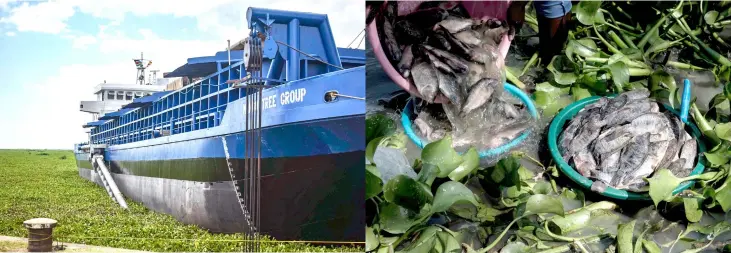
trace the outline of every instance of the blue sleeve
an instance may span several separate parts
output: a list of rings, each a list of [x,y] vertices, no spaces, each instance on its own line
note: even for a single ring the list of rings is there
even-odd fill
[[[572,7],[571,1],[534,1],[534,6],[536,10],[536,14],[542,17],[549,18],[557,18],[562,17],[570,11]]]

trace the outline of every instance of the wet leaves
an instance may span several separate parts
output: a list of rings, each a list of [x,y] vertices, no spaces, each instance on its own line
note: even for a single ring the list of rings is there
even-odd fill
[[[379,137],[386,136],[391,134],[396,131],[396,126],[394,120],[383,114],[374,114],[376,115],[369,116],[366,120],[366,143],[370,143],[374,139]]]
[[[396,204],[414,211],[418,211],[427,204],[432,202],[434,197],[428,185],[427,185],[405,175],[399,175],[387,181],[389,182],[383,187],[385,199],[389,202]]]
[[[480,206],[471,190],[467,188],[464,184],[457,182],[453,181],[449,181],[444,183],[440,185],[434,198],[434,202],[432,208],[432,212],[443,212],[447,210],[454,204],[460,202],[467,202],[472,203],[475,207]]]
[[[558,197],[542,194],[537,194],[529,197],[526,203],[525,210],[525,214],[540,214],[549,213],[564,216],[564,210],[563,205]]]
[[[665,169],[661,169],[656,171],[652,177],[647,180],[650,185],[649,194],[656,206],[657,206],[659,202],[668,198],[671,197],[673,191],[683,180],[676,177],[669,170]]]
[[[421,156],[424,163],[434,164],[438,166],[440,170],[438,176],[440,178],[446,177],[463,162],[462,157],[456,152],[452,146],[452,136],[448,136],[444,138],[426,145],[423,150]]]
[[[618,253],[633,253],[633,243],[632,243],[634,227],[635,227],[636,220],[633,220],[628,223],[620,224],[618,226],[617,243]]]

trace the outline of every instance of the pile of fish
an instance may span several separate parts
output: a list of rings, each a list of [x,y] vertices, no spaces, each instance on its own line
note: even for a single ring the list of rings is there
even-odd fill
[[[451,2],[424,2],[417,11],[403,16],[397,16],[397,2],[388,2],[382,8],[379,15],[375,17],[381,43],[385,53],[395,68],[403,77],[412,81],[426,103],[433,103],[435,98],[441,94],[450,101],[442,105],[444,111],[451,125],[451,131],[457,147],[461,143],[482,148],[494,148],[515,137],[529,127],[531,118],[524,110],[510,102],[503,96],[504,66],[498,57],[498,45],[502,39],[510,30],[506,23],[496,19],[472,19],[462,5]],[[427,138],[431,140],[443,137],[445,133],[427,114],[420,117],[415,124]],[[486,141],[483,136],[491,136]]]
[[[650,93],[644,89],[622,93],[614,98],[604,97],[582,109],[568,124],[559,138],[559,144],[564,160],[573,164],[574,168],[585,177],[593,178],[611,187],[633,191],[646,191],[647,182],[642,179],[648,177],[657,169],[666,168],[678,177],[687,177],[694,167],[697,154],[697,143],[685,130],[684,125],[677,116],[668,111],[660,112],[658,103],[649,98]]]

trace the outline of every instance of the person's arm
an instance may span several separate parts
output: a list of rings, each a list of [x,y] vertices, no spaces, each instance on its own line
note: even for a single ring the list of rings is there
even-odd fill
[[[512,41],[512,36],[516,33],[522,28],[525,18],[525,7],[528,1],[511,1],[510,5],[508,9],[507,18],[508,23],[511,29],[510,34]]]

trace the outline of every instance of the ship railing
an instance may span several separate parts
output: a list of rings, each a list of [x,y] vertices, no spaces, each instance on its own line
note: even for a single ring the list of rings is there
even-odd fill
[[[95,144],[123,144],[155,138],[162,136],[164,131],[168,135],[174,135],[214,127],[219,125],[229,103],[247,96],[245,89],[233,88],[231,84],[226,84],[228,80],[240,79],[247,76],[242,62],[237,62],[193,84],[166,95],[146,106],[134,109],[123,115],[91,130],[91,142]]]

